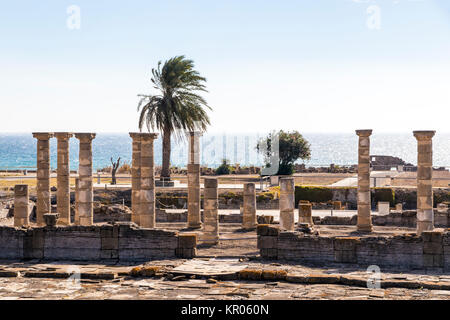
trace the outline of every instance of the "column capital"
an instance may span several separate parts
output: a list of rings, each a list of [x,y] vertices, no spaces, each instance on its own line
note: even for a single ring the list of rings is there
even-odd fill
[[[156,139],[158,135],[158,133],[141,133],[139,134],[141,141],[147,141]]]
[[[140,137],[141,133],[139,132],[129,132],[130,137],[134,140],[140,140],[141,136]]]
[[[356,134],[361,137],[369,137],[372,133],[372,129],[357,129],[359,130],[355,130]]]
[[[188,135],[191,137],[199,137],[203,135],[203,132],[199,131],[189,131]]]
[[[76,138],[83,142],[89,142],[95,138],[96,137],[96,133],[76,133],[74,134]]]
[[[421,130],[417,131],[413,131],[413,134],[416,139],[421,141],[426,140],[431,140],[435,134],[436,131],[428,130]]]
[[[53,137],[54,137],[54,133],[52,132],[36,132],[32,133],[33,137],[38,139],[39,140],[48,140]]]
[[[58,140],[62,139],[60,140],[66,140],[72,138],[74,134],[70,132],[55,132],[54,134],[54,138],[55,136]]]

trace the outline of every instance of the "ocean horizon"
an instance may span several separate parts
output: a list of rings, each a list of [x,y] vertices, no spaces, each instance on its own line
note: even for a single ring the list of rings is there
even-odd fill
[[[242,166],[254,165],[259,167],[263,162],[263,158],[256,150],[257,140],[267,135],[263,133],[245,134],[240,133],[228,134],[205,133],[201,138],[201,165],[216,168],[224,158],[233,164],[238,163]],[[307,166],[352,165],[357,163],[357,135],[349,133],[302,133],[311,145],[311,160],[298,160]],[[36,165],[36,140],[31,133],[0,133],[0,170],[34,169]],[[94,171],[111,165],[111,156],[115,161],[119,156],[122,163],[131,163],[132,143],[128,133],[98,133],[92,144],[93,150],[93,165]],[[417,142],[411,133],[374,133],[371,137],[371,155],[384,155],[398,157],[409,163],[416,165],[417,161]],[[433,166],[438,167],[450,167],[450,133],[437,133],[433,139]],[[171,162],[172,166],[185,167],[187,162],[187,141],[173,141],[172,146]],[[75,171],[78,167],[78,141],[75,137],[70,142],[70,168]],[[160,135],[154,145],[156,166],[162,164],[162,143]],[[50,143],[51,155],[51,168],[56,170],[56,139],[52,138]]]

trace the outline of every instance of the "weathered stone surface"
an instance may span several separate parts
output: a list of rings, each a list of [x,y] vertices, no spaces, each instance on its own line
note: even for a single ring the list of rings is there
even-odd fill
[[[371,232],[372,230],[371,210],[370,205],[371,205],[370,186],[370,135],[372,134],[372,130],[356,130],[356,134],[359,136],[358,149],[358,193],[357,200],[358,218],[357,223],[358,231],[363,232]]]

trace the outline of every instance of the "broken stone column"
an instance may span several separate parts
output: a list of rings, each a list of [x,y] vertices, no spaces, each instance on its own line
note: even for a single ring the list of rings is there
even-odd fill
[[[298,207],[299,212],[298,219],[298,224],[309,224],[311,227],[314,223],[313,224],[312,213],[312,205],[311,203],[299,202]]]
[[[432,182],[432,138],[435,134],[435,131],[414,131],[413,133],[417,140],[418,144],[417,178],[417,234],[419,235],[424,231],[430,231],[434,229],[433,197]]]
[[[28,185],[15,185],[14,190],[14,226],[16,227],[29,226],[28,210],[29,211],[28,203],[29,205],[29,198]]]
[[[243,223],[242,227],[245,229],[252,229],[256,228],[257,223],[256,210],[256,192],[255,183],[245,183],[243,191]]]
[[[38,133],[33,133],[33,137],[37,139],[37,185],[36,190],[37,194],[36,211],[36,223],[40,226],[45,225],[44,214],[51,212],[51,202],[50,179],[50,143],[49,139],[53,137],[53,133],[45,132]]]
[[[295,222],[294,217],[295,197],[294,190],[295,192],[294,183],[294,178],[282,178],[279,180],[280,184],[280,198],[279,202],[280,210],[280,228],[289,231],[294,231],[294,226]]]
[[[214,178],[205,178],[204,185],[204,218],[203,235],[202,240],[207,244],[217,244],[219,241],[219,229],[218,206],[218,180]]]
[[[131,196],[132,210],[131,221],[138,225],[140,224],[139,217],[140,196],[141,170],[141,150],[140,133],[128,133],[132,139],[132,159],[131,182],[132,187]]]
[[[139,217],[139,225],[144,228],[155,228],[156,224],[155,190],[154,169],[154,141],[157,137],[157,133],[140,133],[141,156],[140,165],[140,173],[141,177],[140,184]]]
[[[54,134],[57,139],[57,211],[59,214],[59,218],[58,222],[64,225],[68,225],[71,223],[70,218],[70,175],[69,152],[69,141],[73,134],[74,133],[63,132],[59,132]]]
[[[357,230],[361,232],[372,232],[371,206],[370,185],[370,136],[373,130],[356,130],[356,134],[359,136],[358,153],[358,180],[357,211],[358,209],[357,218]]]
[[[188,172],[188,228],[199,229],[202,225],[201,221],[200,208],[200,153],[199,138],[201,134],[198,132],[190,132],[189,137],[189,155],[187,168]]]
[[[77,208],[79,224],[82,225],[93,225],[93,185],[92,152],[92,141],[96,135],[95,133],[75,133],[75,137],[79,140],[79,167],[78,174],[79,178],[78,187],[78,197]]]

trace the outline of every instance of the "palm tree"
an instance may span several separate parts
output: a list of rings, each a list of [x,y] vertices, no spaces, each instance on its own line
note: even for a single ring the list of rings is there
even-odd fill
[[[152,95],[137,95],[141,98],[138,105],[138,113],[140,109],[139,126],[140,132],[145,124],[148,130],[154,131],[156,129],[162,133],[163,141],[163,156],[161,176],[161,180],[170,180],[171,135],[174,133],[177,139],[185,138],[184,131],[205,131],[210,122],[208,115],[203,107],[211,109],[204,98],[197,93],[201,91],[207,92],[205,85],[206,79],[200,75],[198,71],[194,70],[194,62],[182,56],[176,56],[166,61],[161,69],[161,61],[159,61],[157,69],[152,69],[152,81],[154,88],[158,90],[158,94]]]

